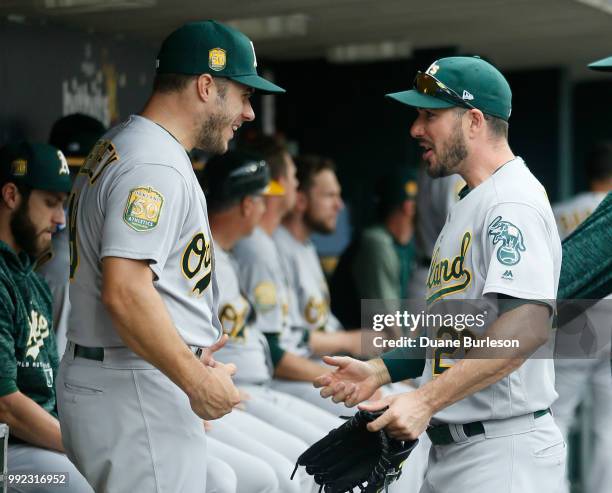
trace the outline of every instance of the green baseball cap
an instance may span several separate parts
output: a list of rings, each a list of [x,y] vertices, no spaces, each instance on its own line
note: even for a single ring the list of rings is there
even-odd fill
[[[600,71],[612,71],[612,56],[590,63],[588,66],[590,69]]]
[[[403,165],[401,166],[395,166],[381,177],[378,184],[377,193],[380,203],[389,206],[399,205],[406,200],[412,200],[416,199],[418,190],[416,169]]]
[[[0,151],[0,183],[12,182],[26,185],[34,189],[56,192],[62,192],[69,193],[72,185],[67,161],[62,152],[56,148],[47,144],[39,143],[20,142],[5,145]]]
[[[386,96],[407,105],[418,108],[437,109],[464,106],[476,108],[487,114],[507,121],[510,117],[512,95],[510,87],[506,79],[493,65],[478,57],[458,56],[439,59],[430,65],[426,72],[417,74],[415,81],[415,88],[410,90],[388,94]],[[435,81],[440,90],[434,92],[421,89],[421,78]]]
[[[187,23],[170,34],[163,42],[157,58],[157,73],[172,73],[198,75],[205,73],[220,77],[225,77],[266,93],[285,93],[284,89],[259,76],[256,69],[257,63],[254,46],[251,40],[241,32],[231,27],[212,20]]]

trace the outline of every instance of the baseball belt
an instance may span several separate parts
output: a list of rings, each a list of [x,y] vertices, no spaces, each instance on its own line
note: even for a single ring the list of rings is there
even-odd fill
[[[448,445],[456,442],[447,423],[443,425],[433,426],[427,429],[427,433],[431,441],[435,445]],[[469,437],[485,433],[484,423],[480,421],[476,421],[461,425],[466,436]],[[533,413],[534,418],[536,419],[551,413],[550,407],[546,409],[537,411]]]

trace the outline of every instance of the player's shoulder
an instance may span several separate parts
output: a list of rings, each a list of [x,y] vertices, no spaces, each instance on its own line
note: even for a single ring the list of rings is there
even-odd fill
[[[179,173],[183,174],[191,168],[191,164],[188,155],[182,146],[171,134],[158,124],[144,117],[137,115],[131,115],[128,119],[110,130],[102,137],[102,141],[108,141],[115,152],[123,170],[144,164],[166,166],[176,169]]]
[[[535,209],[541,213],[547,215],[551,212],[551,208],[548,196],[544,187],[536,177],[531,172],[521,157],[516,157],[492,175],[488,192],[491,196],[489,199],[492,206],[504,204],[521,204]]]
[[[362,246],[393,246],[393,239],[390,234],[382,224],[375,224],[364,229],[361,234],[361,242]]]
[[[297,241],[285,226],[279,225],[274,232],[272,236],[273,240],[278,246],[280,250],[284,250],[291,251],[296,245]]]
[[[245,259],[256,259],[260,261],[265,261],[270,258],[274,259],[277,258],[277,250],[271,237],[260,227],[256,227],[250,235],[243,238],[237,242],[232,251],[235,257],[241,261]]]

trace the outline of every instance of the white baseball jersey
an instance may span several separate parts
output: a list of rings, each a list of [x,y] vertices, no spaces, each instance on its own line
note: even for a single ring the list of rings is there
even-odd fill
[[[552,211],[545,190],[524,164],[523,160],[517,157],[503,166],[499,170],[451,207],[446,222],[436,242],[427,281],[427,299],[430,310],[439,300],[487,300],[490,321],[494,320],[497,307],[496,296],[484,296],[499,293],[518,298],[548,301],[556,298],[561,262],[561,246]],[[502,419],[548,408],[556,398],[553,359],[533,359],[526,361],[519,369],[492,385],[444,409],[434,417],[434,423],[463,423],[479,420]],[[426,380],[434,378],[454,363],[452,353],[433,352],[430,348],[424,374]],[[470,329],[478,335],[483,334],[487,325]]]
[[[224,363],[235,363],[238,367],[238,371],[234,380],[238,383],[250,383],[259,384],[270,380],[273,371],[270,353],[266,338],[260,331],[249,326],[248,322],[251,315],[251,308],[249,302],[242,294],[240,290],[236,264],[229,254],[214,242],[215,248],[215,270],[221,282],[219,284],[220,295],[219,300],[219,317],[223,330],[229,337],[228,343],[219,351],[215,354],[215,358]]]
[[[101,260],[106,257],[146,260],[154,274],[154,285],[161,296],[180,335],[187,344],[202,347],[211,345],[220,335],[221,329],[217,314],[218,290],[214,267],[213,249],[205,199],[185,149],[162,127],[141,116],[131,116],[127,121],[110,130],[95,146],[78,174],[70,199],[71,276],[70,298],[72,305],[68,334],[69,339],[81,345],[111,347],[124,345],[114,327],[109,313],[101,300]]]
[[[295,344],[291,341],[298,336],[290,330],[289,321],[289,297],[285,272],[281,264],[280,256],[272,238],[263,229],[256,227],[251,235],[240,240],[234,247],[232,252],[238,264],[238,275],[242,292],[245,293],[255,310],[257,316],[254,327],[264,333],[275,333],[280,335],[281,346],[286,349],[291,349]]]
[[[607,195],[605,192],[584,192],[566,201],[553,206],[553,210],[560,236],[562,240],[571,234],[577,226],[583,222],[594,211]]]
[[[341,328],[341,324],[330,311],[330,298],[328,286],[315,248],[311,240],[304,243],[298,241],[284,226],[279,226],[274,233],[273,237],[286,269],[286,275],[289,287],[293,294],[290,299],[296,301],[290,304],[290,324],[294,327],[305,328],[311,330],[319,330],[334,331]]]

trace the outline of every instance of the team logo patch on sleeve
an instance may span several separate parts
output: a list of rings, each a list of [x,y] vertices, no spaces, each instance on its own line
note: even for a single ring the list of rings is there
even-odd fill
[[[501,243],[496,254],[498,261],[504,265],[510,266],[515,265],[520,261],[521,257],[520,252],[526,251],[523,235],[520,229],[508,221],[503,221],[501,216],[497,216],[488,227],[488,235],[492,237],[493,245]]]
[[[157,226],[160,216],[164,200],[163,195],[159,192],[150,187],[138,187],[130,191],[123,216],[124,222],[135,231],[142,232],[151,230]]]
[[[257,307],[265,311],[270,309],[274,307],[277,303],[277,297],[276,288],[273,282],[269,281],[264,281],[255,286],[254,293],[255,303]]]

